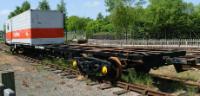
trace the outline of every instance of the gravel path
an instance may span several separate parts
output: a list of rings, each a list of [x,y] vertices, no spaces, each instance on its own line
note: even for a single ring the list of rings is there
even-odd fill
[[[79,81],[75,79],[69,79],[65,77],[62,77],[52,72],[46,70],[41,66],[35,66],[35,64],[29,63],[27,62],[23,59],[16,56],[12,56],[8,54],[1,52],[0,53],[0,71],[2,71],[10,69],[14,70],[15,74],[16,84],[16,92],[17,96],[114,96],[113,93],[114,92],[122,89],[118,88],[114,88],[103,90],[98,89],[98,86],[103,86],[101,85],[90,86],[86,85],[86,81]],[[129,93],[121,95],[119,96],[138,96],[139,94],[133,92],[129,92]]]

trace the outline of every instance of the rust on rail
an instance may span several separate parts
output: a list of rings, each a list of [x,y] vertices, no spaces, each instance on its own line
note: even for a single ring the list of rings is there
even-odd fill
[[[116,85],[118,87],[123,88],[123,89],[132,91],[137,92],[143,95],[152,96],[173,96],[173,95],[166,93],[158,91],[153,90],[149,88],[146,87],[148,86],[145,86],[134,84],[127,83],[118,81]]]

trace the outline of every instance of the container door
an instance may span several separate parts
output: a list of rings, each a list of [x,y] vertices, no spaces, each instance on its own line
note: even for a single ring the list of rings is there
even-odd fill
[[[12,42],[12,23],[10,19],[7,23],[6,21],[6,43],[11,44]]]

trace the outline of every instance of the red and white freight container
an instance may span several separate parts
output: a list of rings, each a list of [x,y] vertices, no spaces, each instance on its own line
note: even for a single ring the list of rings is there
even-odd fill
[[[28,10],[6,21],[6,43],[10,44],[14,44],[33,45],[37,45],[56,44],[63,44],[64,42],[64,14],[60,12],[56,11],[46,11],[32,10]]]

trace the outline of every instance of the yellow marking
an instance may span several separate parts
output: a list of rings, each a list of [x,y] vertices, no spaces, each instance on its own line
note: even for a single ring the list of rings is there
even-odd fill
[[[77,66],[77,61],[75,60],[72,61],[72,65],[75,69]]]
[[[106,75],[108,73],[108,69],[107,66],[103,66],[101,71],[103,75]]]

